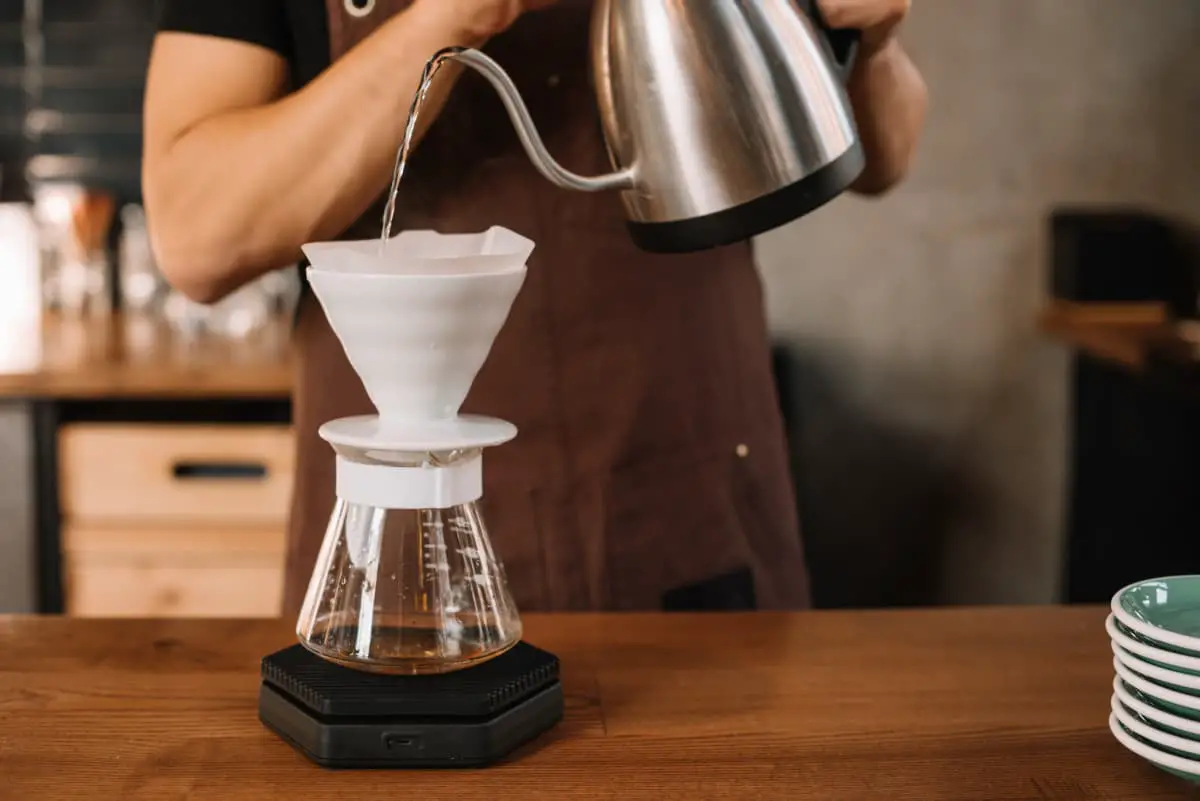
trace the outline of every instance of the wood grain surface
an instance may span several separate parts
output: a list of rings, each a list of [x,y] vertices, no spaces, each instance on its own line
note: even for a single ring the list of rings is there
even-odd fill
[[[230,341],[210,337],[193,341],[178,336],[161,320],[120,316],[82,320],[64,318],[50,314],[37,325],[0,324],[0,398],[237,397],[287,398],[292,387],[291,319],[278,319],[244,340]]]
[[[645,615],[528,616],[527,639],[560,655],[568,707],[561,725],[501,765],[483,770],[450,772],[328,771],[313,766],[261,726],[255,715],[259,657],[294,642],[290,626],[279,622],[187,621],[84,621],[59,618],[0,618],[0,799],[27,799],[380,799],[705,799],[1037,801],[1064,799],[1153,800],[1195,798],[1188,785],[1121,749],[1106,729],[1113,668],[1100,608],[1043,607],[923,611],[685,616]]]

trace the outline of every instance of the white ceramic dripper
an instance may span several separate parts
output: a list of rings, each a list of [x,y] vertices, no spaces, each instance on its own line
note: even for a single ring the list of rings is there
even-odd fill
[[[406,232],[389,240],[381,255],[378,240],[309,244],[302,249],[312,264],[308,271],[310,283],[350,361],[382,419],[413,422],[449,419],[455,417],[505,320],[525,278],[527,261],[534,243],[501,227],[476,235],[440,235],[431,231]]]
[[[302,643],[320,656],[359,669],[404,673],[440,672],[473,664],[501,653],[520,639],[521,623],[476,503],[482,495],[482,449],[511,440],[517,429],[507,421],[458,413],[523,284],[533,242],[498,226],[477,235],[443,235],[430,231],[404,232],[380,248],[378,240],[305,244],[310,285],[378,414],[328,421],[318,432],[336,450],[336,502],[296,629]]]

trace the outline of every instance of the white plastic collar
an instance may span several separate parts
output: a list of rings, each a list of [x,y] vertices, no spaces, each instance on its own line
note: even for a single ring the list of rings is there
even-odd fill
[[[340,455],[336,459],[336,495],[347,502],[387,509],[442,509],[475,501],[482,496],[482,455],[445,467],[416,467],[370,464],[352,461]]]

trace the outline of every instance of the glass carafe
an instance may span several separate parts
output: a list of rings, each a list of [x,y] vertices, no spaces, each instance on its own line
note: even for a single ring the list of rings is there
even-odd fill
[[[323,658],[354,669],[393,674],[443,673],[474,665],[505,652],[521,638],[520,616],[509,592],[501,561],[494,554],[477,500],[437,508],[390,508],[337,498],[297,626],[301,644]],[[389,458],[376,467],[449,467],[479,459],[478,451],[443,456]],[[370,469],[372,460],[364,454],[356,460]]]

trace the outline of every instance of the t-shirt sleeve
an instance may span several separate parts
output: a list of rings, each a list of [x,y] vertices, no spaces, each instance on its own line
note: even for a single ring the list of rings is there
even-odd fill
[[[258,45],[274,51],[288,59],[292,55],[285,0],[162,0],[158,27],[160,31],[182,32],[231,39]]]

